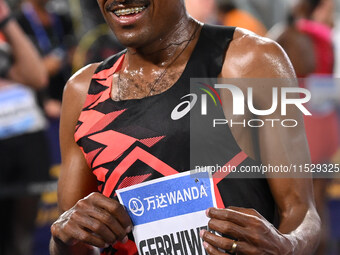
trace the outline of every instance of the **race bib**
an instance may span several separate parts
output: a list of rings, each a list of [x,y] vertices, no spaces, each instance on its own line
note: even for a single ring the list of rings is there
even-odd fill
[[[37,104],[34,93],[31,89],[23,85],[15,84],[0,85],[0,139],[3,139],[22,134],[37,131],[43,130],[46,126],[46,121],[43,114]]]
[[[192,171],[192,175],[190,171],[183,173],[157,179],[122,189],[117,191],[118,199],[126,208],[134,226],[133,233],[139,254],[143,255],[150,254],[206,254],[203,246],[203,242],[199,234],[201,229],[207,229],[207,225],[209,220],[205,213],[206,209],[212,207],[216,207],[216,205],[213,182],[209,173],[199,173]]]

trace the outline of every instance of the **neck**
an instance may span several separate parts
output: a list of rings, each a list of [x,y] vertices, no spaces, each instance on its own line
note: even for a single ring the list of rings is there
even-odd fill
[[[159,38],[153,42],[144,47],[136,48],[128,48],[126,57],[128,61],[130,66],[132,65],[138,66],[142,63],[148,62],[150,64],[155,65],[161,67],[166,66],[176,52],[184,45],[190,40],[198,25],[196,21],[186,15],[185,14],[185,18],[183,18],[170,30],[165,33]]]

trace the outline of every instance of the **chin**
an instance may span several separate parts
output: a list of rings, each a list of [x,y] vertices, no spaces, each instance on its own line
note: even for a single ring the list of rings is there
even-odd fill
[[[127,32],[115,32],[116,36],[118,40],[123,46],[131,48],[139,48],[144,46],[148,44],[148,39],[149,37],[147,33],[144,33],[140,31],[137,32],[133,31],[134,32],[131,31]]]

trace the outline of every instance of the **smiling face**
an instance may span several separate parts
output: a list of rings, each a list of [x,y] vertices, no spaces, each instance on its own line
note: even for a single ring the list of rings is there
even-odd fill
[[[161,39],[170,33],[173,29],[181,23],[181,19],[186,16],[183,0],[97,0],[104,17],[108,24],[122,44],[127,47],[137,48],[145,46],[153,42]]]

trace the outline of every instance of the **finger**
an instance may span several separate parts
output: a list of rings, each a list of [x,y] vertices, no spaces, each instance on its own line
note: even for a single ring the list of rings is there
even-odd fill
[[[209,208],[206,213],[209,218],[213,218],[225,221],[229,221],[241,226],[245,227],[248,221],[254,218],[255,216],[247,214],[233,210],[229,209],[225,209]]]
[[[231,209],[231,210],[240,212],[242,213],[251,215],[262,218],[263,216],[254,209],[250,208],[244,208],[231,206],[226,209]]]
[[[262,238],[263,233],[267,233],[270,228],[267,223],[267,221],[255,216],[227,209],[219,210],[221,209],[213,210],[216,208],[211,208],[211,214],[217,218],[213,218],[209,221],[210,227],[218,232],[237,238],[239,240],[244,240],[248,242],[257,244],[264,243],[266,240]],[[214,219],[215,221],[211,221]]]
[[[70,238],[70,235],[74,240],[78,240],[80,241],[96,247],[103,248],[106,246],[106,242],[101,238],[98,236],[96,236],[82,228],[76,224],[71,223],[66,225],[64,230],[61,234],[59,238],[59,239],[65,243],[69,242]]]
[[[95,218],[94,218],[89,215],[84,216],[76,212],[74,212],[71,217],[71,220],[81,227],[80,228],[89,230],[89,231],[93,233],[100,238],[106,242],[104,243],[113,244],[117,239],[117,238],[115,234],[103,223]]]
[[[232,251],[232,246],[234,242],[233,240],[217,236],[205,230],[204,231],[206,232],[201,231],[200,234],[204,241],[204,243],[203,244],[209,254],[225,254],[218,250],[217,248],[224,250],[228,253],[231,249]],[[259,251],[253,246],[243,241],[235,241],[237,245],[234,254],[241,255],[252,255],[259,254]]]
[[[223,237],[218,236],[206,230],[201,230],[200,233],[201,238],[206,242],[215,247],[228,251],[232,249],[232,246],[234,242],[233,240]]]
[[[105,210],[97,207],[95,207],[85,213],[89,214],[88,215],[98,220],[107,226],[110,230],[115,236],[117,240],[123,241],[124,239],[131,230],[123,228],[119,222],[111,215]]]
[[[263,252],[259,251],[257,248],[252,245],[247,243],[248,242],[240,241],[236,241],[237,246],[234,254],[241,255],[252,255],[263,254]],[[267,254],[266,252],[265,254]]]
[[[132,223],[128,214],[124,208],[120,203],[115,200],[108,198],[101,194],[97,193],[93,193],[89,195],[93,204],[106,210],[116,219],[117,219],[123,228],[126,229],[129,227],[131,228],[132,227]]]
[[[229,236],[239,240],[243,240],[246,235],[247,235],[246,230],[244,227],[238,225],[228,221],[218,220],[213,218],[213,219],[210,220],[208,224],[209,228],[218,232]]]
[[[220,251],[210,244],[206,242],[203,242],[203,245],[206,251],[209,255],[224,255],[226,254]]]

